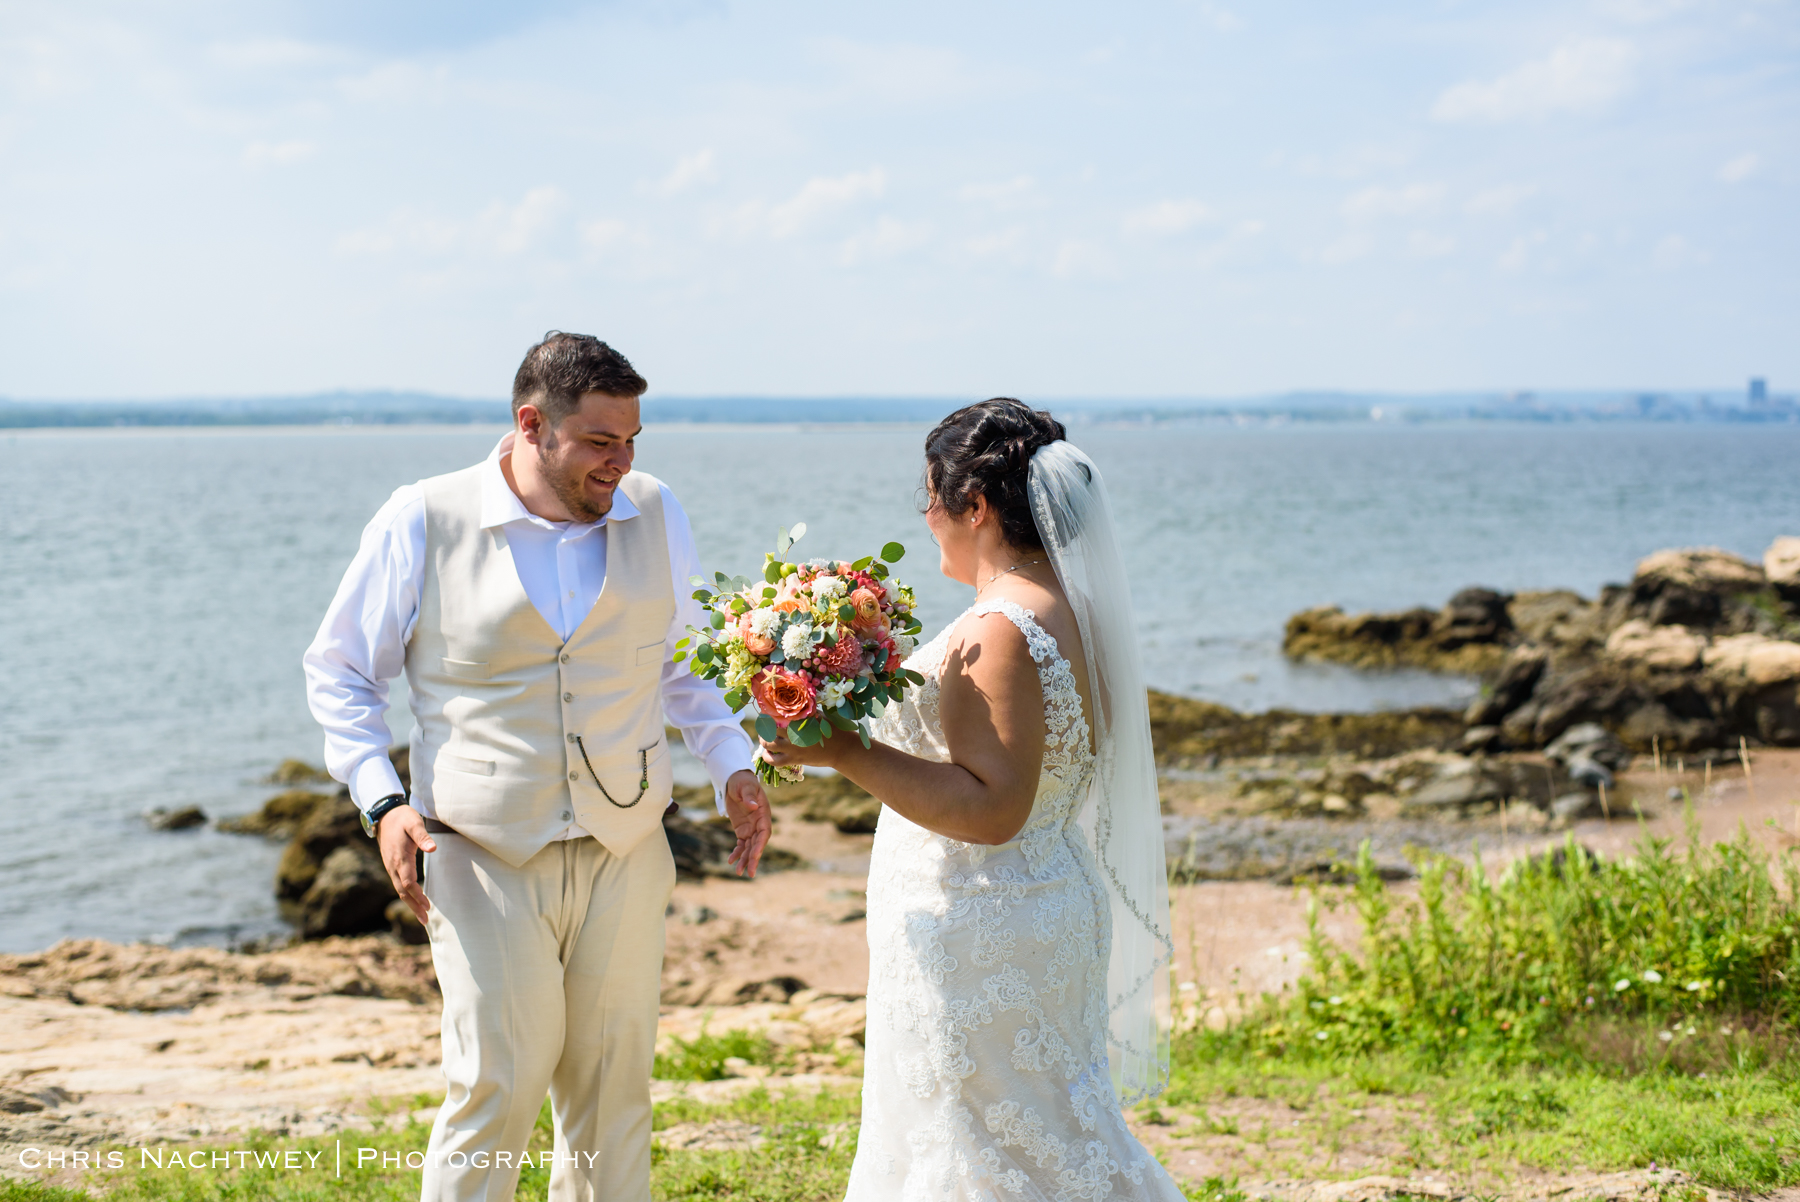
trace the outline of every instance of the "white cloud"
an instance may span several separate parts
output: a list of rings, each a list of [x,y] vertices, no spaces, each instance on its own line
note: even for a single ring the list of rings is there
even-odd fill
[[[1510,184],[1484,190],[1469,199],[1463,206],[1463,212],[1473,216],[1507,216],[1514,212],[1521,203],[1535,195],[1538,189],[1531,185]]]
[[[1366,232],[1355,231],[1345,235],[1326,247],[1320,254],[1321,261],[1329,265],[1337,265],[1353,261],[1366,255],[1373,249],[1373,241]]]
[[[1711,262],[1711,255],[1693,246],[1682,236],[1671,234],[1659,239],[1652,252],[1652,261],[1655,267],[1661,270],[1675,270],[1688,267],[1703,266]]]
[[[1491,81],[1465,81],[1441,93],[1430,113],[1435,119],[1447,122],[1477,121],[1498,123],[1521,119],[1539,119],[1561,112],[1584,112],[1601,108],[1624,93],[1630,86],[1635,53],[1630,43],[1619,39],[1593,38],[1567,42],[1542,59],[1533,60]]]
[[[244,150],[241,157],[244,164],[251,167],[286,166],[308,159],[316,153],[316,145],[310,141],[292,140],[280,142],[252,141]]]
[[[849,173],[839,177],[816,177],[808,181],[793,197],[769,210],[766,216],[766,230],[775,238],[785,238],[793,236],[822,215],[861,200],[879,198],[885,192],[886,175],[879,166],[866,171]]]
[[[228,43],[216,43],[206,48],[206,58],[229,69],[252,71],[297,67],[339,59],[342,55],[322,46],[286,38],[267,38]]]
[[[715,163],[715,155],[712,149],[706,148],[682,157],[671,172],[656,187],[657,194],[664,196],[673,196],[697,186],[715,183],[719,178]]]
[[[568,198],[555,186],[542,186],[530,190],[516,203],[494,202],[473,218],[460,221],[410,209],[397,210],[382,227],[352,231],[338,238],[334,247],[339,254],[354,257],[380,257],[400,250],[426,256],[446,257],[458,255],[513,256],[538,248],[549,234],[561,226]]]
[[[978,258],[989,258],[1010,254],[1019,250],[1025,241],[1025,229],[1018,227],[1013,227],[1005,230],[971,237],[964,242],[963,247],[970,254]]]
[[[1386,217],[1411,216],[1434,211],[1443,198],[1445,191],[1442,185],[1422,183],[1397,188],[1367,187],[1352,194],[1343,202],[1342,211],[1350,220],[1363,221]]]
[[[632,232],[628,223],[617,219],[597,218],[579,224],[579,233],[582,244],[592,250],[604,251],[626,240]]]
[[[930,241],[933,231],[929,223],[908,223],[883,215],[872,229],[857,233],[845,241],[840,247],[839,263],[846,266],[854,266],[868,261],[887,259],[924,245]]]
[[[1199,15],[1220,32],[1230,32],[1241,28],[1245,22],[1237,15],[1223,6],[1209,2],[1203,2],[1199,7]]]
[[[1042,199],[1037,193],[1035,180],[1030,175],[1021,175],[1010,180],[996,183],[978,183],[965,185],[957,191],[958,198],[966,202],[984,204],[996,211],[1012,211],[1042,204]]]
[[[1533,250],[1547,241],[1547,236],[1541,231],[1532,231],[1515,237],[1504,252],[1496,260],[1497,269],[1510,274],[1521,272],[1529,265]]]
[[[1089,278],[1110,276],[1116,273],[1116,266],[1112,256],[1105,248],[1091,242],[1073,239],[1064,241],[1059,247],[1052,268],[1054,274],[1061,278]]]
[[[1422,230],[1413,232],[1409,237],[1407,245],[1408,254],[1418,258],[1441,258],[1453,253],[1457,244],[1455,238]]]
[[[1164,236],[1184,233],[1196,226],[1213,219],[1215,215],[1207,205],[1195,200],[1164,200],[1129,213],[1124,217],[1123,227],[1127,233]]]
[[[1754,153],[1744,153],[1723,164],[1718,171],[1718,177],[1721,181],[1734,184],[1748,180],[1760,170],[1761,164],[1760,157]]]

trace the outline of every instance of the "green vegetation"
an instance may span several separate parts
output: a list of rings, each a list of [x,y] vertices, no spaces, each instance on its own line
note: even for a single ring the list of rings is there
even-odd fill
[[[1200,1142],[1240,1131],[1233,1109],[1259,1115],[1241,1141],[1245,1170],[1331,1176],[1337,1156],[1352,1143],[1386,1148],[1387,1172],[1423,1169],[1503,1177],[1515,1166],[1609,1170],[1660,1165],[1719,1188],[1760,1189],[1800,1183],[1800,1065],[1794,1055],[1800,1008],[1800,868],[1768,857],[1743,836],[1726,845],[1645,840],[1630,859],[1602,860],[1568,842],[1550,856],[1515,863],[1499,880],[1451,859],[1425,860],[1416,892],[1402,899],[1381,882],[1364,849],[1352,887],[1313,895],[1310,972],[1291,990],[1266,998],[1236,1027],[1178,1040],[1173,1086],[1159,1101],[1162,1108],[1191,1107],[1200,1115],[1182,1134]],[[1351,904],[1363,921],[1362,947],[1354,956],[1320,934],[1319,905]],[[1271,1127],[1266,1102],[1280,1105],[1279,1127]]]
[[[664,1080],[709,1081],[723,1079],[728,1076],[724,1062],[730,1058],[739,1058],[752,1065],[774,1065],[778,1060],[778,1049],[765,1036],[741,1030],[729,1031],[721,1035],[710,1035],[703,1029],[692,1042],[673,1039],[671,1051],[655,1056],[653,1076]]]

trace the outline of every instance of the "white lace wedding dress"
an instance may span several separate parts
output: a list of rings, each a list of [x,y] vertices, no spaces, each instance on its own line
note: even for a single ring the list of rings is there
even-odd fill
[[[912,1202],[925,1199],[1039,1202],[1109,1199],[1182,1200],[1182,1192],[1125,1126],[1108,1070],[1106,990],[1112,926],[1105,889],[1077,816],[1096,762],[1071,666],[1030,612],[1010,601],[977,604],[962,616],[1001,612],[1023,631],[1039,671],[1048,726],[1042,773],[1029,821],[1013,841],[993,847],[939,837],[884,808],[874,842],[867,905],[871,969],[861,1130],[847,1197],[852,1202]],[[915,756],[941,762],[949,759],[939,713],[939,679],[953,623],[907,661],[926,681],[876,721],[875,737]]]

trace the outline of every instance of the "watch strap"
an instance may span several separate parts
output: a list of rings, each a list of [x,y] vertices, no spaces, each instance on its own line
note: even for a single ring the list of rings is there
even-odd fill
[[[365,834],[371,838],[375,837],[378,823],[388,812],[407,804],[408,800],[404,794],[391,794],[373,803],[361,816],[361,823]]]

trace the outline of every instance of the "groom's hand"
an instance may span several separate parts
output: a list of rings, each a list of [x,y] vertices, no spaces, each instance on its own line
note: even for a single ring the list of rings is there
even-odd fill
[[[396,893],[408,906],[422,924],[426,922],[430,904],[417,880],[416,853],[420,850],[433,853],[437,847],[425,827],[423,816],[410,806],[399,806],[381,818],[376,828],[377,840],[382,860]]]
[[[750,770],[740,770],[729,776],[725,790],[726,811],[738,841],[727,862],[735,865],[740,875],[754,877],[762,855],[773,830],[768,800],[760,783]]]

